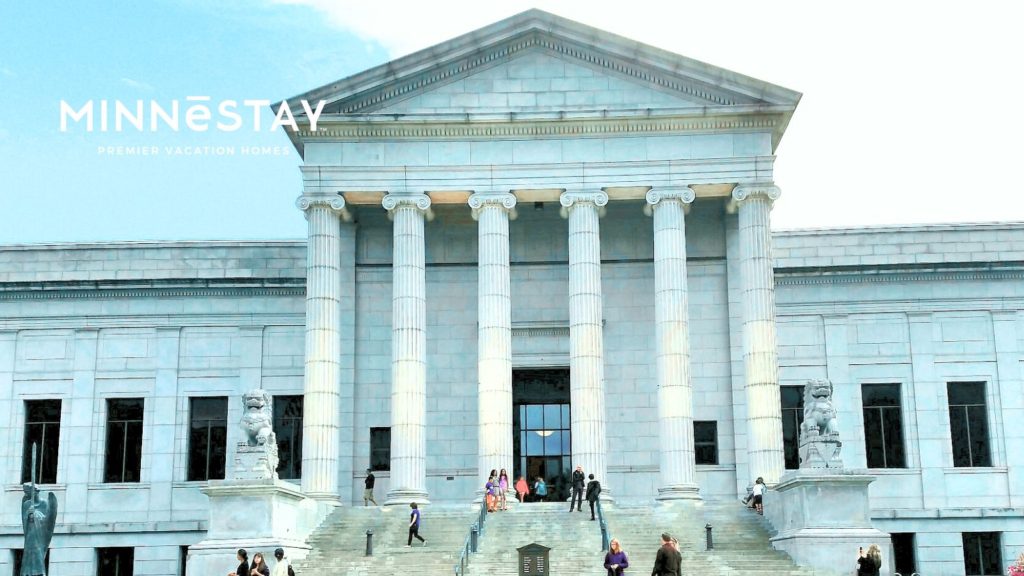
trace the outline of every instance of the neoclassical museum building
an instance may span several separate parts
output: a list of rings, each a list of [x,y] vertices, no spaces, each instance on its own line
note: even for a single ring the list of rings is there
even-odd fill
[[[271,394],[282,476],[325,504],[360,505],[366,468],[374,468],[380,503],[471,501],[491,468],[547,479],[559,496],[576,464],[599,477],[614,502],[639,504],[674,498],[737,499],[758,475],[771,485],[797,463],[796,445],[806,380],[831,380],[846,466],[870,472],[871,521],[922,574],[982,574],[986,565],[1009,563],[1024,547],[1024,227],[1018,223],[771,231],[772,206],[785,200],[784,183],[773,181],[774,156],[801,94],[539,11],[530,11],[296,97],[327,102],[314,132],[306,123],[289,136],[302,157],[297,208],[280,216],[308,221],[308,238],[292,241],[135,242],[0,246],[0,467],[4,487],[0,524],[0,574],[10,574],[19,558],[21,483],[30,477],[30,444],[40,445],[37,473],[42,489],[56,493],[61,509],[49,562],[55,576],[95,575],[97,563],[131,559],[135,574],[170,574],[209,526],[206,484],[229,474],[241,432],[242,392],[261,387]]]

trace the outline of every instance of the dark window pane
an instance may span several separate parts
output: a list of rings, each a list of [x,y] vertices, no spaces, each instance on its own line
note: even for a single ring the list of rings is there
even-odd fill
[[[970,449],[972,460],[972,466],[979,467],[986,467],[991,465],[989,454],[988,429],[987,422],[987,411],[985,405],[979,406],[968,406],[967,411],[968,427],[970,438]]]
[[[37,456],[35,476],[37,482],[45,484],[56,483],[59,448],[61,399],[39,400],[25,401],[26,418],[22,470],[22,482],[30,482],[32,473],[32,447],[34,443],[37,447]]]
[[[178,576],[186,576],[186,570],[188,555],[188,546],[179,546],[179,569]]]
[[[23,549],[12,549],[13,576],[21,576],[21,569],[23,557]],[[50,574],[50,570],[49,566],[50,558],[49,554],[50,550],[48,549],[44,557],[44,567],[47,573]]]
[[[894,556],[895,571],[906,576],[910,575],[917,572],[915,546],[915,535],[912,533],[892,533],[891,538]]]
[[[950,427],[954,465],[958,467],[978,467],[991,466],[986,403],[984,382],[949,382],[947,386],[949,401]]]
[[[900,388],[900,384],[866,384],[862,386],[863,407],[888,407],[901,405]]]
[[[950,404],[962,405],[977,404],[985,404],[985,382],[950,382],[947,386],[948,395]]]
[[[781,393],[784,452],[786,469],[799,469],[799,452],[798,447],[799,437],[799,430],[803,417],[803,386],[781,386]]]
[[[188,452],[189,469],[187,479],[191,481],[200,481],[212,479],[223,479],[225,475],[227,430],[226,431],[227,408],[227,397],[203,397],[190,399],[190,422]]]
[[[277,438],[279,458],[278,474],[281,479],[301,479],[303,403],[303,396],[299,395],[291,396],[275,396],[273,400],[273,408],[274,430]]]
[[[976,532],[974,533],[963,533],[962,538],[964,555],[965,573],[969,576],[978,576],[998,575],[1002,574],[1001,543],[1000,532]]]
[[[139,482],[141,463],[144,400],[140,398],[133,399],[107,399],[107,432],[104,477],[104,482]]]
[[[370,468],[375,471],[390,471],[391,431],[389,427],[370,428],[370,444],[371,448],[370,461]]]
[[[959,467],[967,467],[971,466],[970,442],[968,432],[967,409],[963,406],[955,406],[951,405],[949,409],[950,413],[950,424],[952,443],[952,447],[954,466]]]
[[[718,465],[717,431],[717,421],[694,421],[695,457],[695,463],[705,465]]]
[[[883,410],[883,431],[886,442],[885,446],[886,464],[886,468],[902,468],[906,467],[902,426],[902,414],[900,408],[888,408]]]
[[[97,576],[133,576],[134,548],[122,548],[97,548]]]
[[[963,533],[962,535],[964,558],[965,568],[965,572],[968,576],[981,574],[981,552],[980,541],[977,533]]]
[[[865,433],[866,454],[867,464],[869,468],[885,468],[885,440],[882,425],[882,416],[880,410],[872,408],[865,408],[863,412]]]

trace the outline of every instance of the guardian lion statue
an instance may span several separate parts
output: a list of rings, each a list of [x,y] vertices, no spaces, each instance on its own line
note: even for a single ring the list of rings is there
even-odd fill
[[[269,443],[276,444],[276,438],[272,428],[271,396],[261,389],[255,389],[247,392],[243,395],[244,412],[240,424],[246,435],[247,445],[252,446],[263,446]]]
[[[832,400],[833,386],[829,380],[810,380],[805,384],[804,399],[804,417],[801,426],[799,444],[800,468],[815,468],[842,469],[843,465],[840,454],[842,444],[839,438],[836,413]]]

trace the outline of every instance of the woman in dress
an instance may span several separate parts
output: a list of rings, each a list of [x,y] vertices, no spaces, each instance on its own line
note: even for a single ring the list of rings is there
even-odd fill
[[[499,491],[499,496],[501,508],[503,511],[507,510],[507,495],[510,487],[510,483],[506,469],[501,469],[498,481]]]
[[[515,485],[517,495],[517,499],[523,504],[529,492],[529,487],[526,481],[524,476],[520,476]]]
[[[605,557],[604,566],[607,570],[607,576],[623,576],[625,570],[629,565],[627,554],[621,548],[619,541],[616,539],[611,539],[609,550]]]

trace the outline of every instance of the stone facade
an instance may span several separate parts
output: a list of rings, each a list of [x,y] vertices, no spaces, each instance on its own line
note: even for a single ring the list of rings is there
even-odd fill
[[[17,513],[27,399],[62,399],[57,482],[61,510],[51,563],[57,576],[93,574],[96,547],[134,546],[136,574],[162,574],[210,530],[206,482],[187,481],[190,396],[239,396],[257,386],[274,395],[305,395],[302,493],[329,504],[360,502],[372,428],[391,427],[393,471],[377,473],[377,499],[453,502],[474,497],[486,468],[510,467],[512,427],[506,404],[511,370],[572,367],[572,456],[600,475],[616,501],[647,502],[660,498],[734,499],[758,474],[775,483],[783,466],[779,388],[819,377],[834,382],[847,468],[867,468],[861,384],[900,382],[907,467],[871,470],[871,522],[885,532],[914,532],[921,573],[963,574],[960,532],[1001,532],[1003,560],[1010,561],[1024,544],[1024,434],[1012,423],[1024,416],[1024,224],[770,232],[774,150],[800,97],[794,92],[613,36],[597,45],[593,30],[534,10],[456,40],[303,95],[328,100],[321,131],[289,134],[303,155],[301,212],[309,222],[309,241],[132,243],[0,247],[0,415],[0,469],[4,475],[0,550],[21,546]],[[985,381],[992,466],[954,467],[946,382]],[[145,398],[141,482],[103,483],[107,398]],[[693,421],[717,422],[717,464],[693,464]],[[228,402],[227,461],[233,461],[241,406]],[[0,553],[0,573],[8,569],[13,556]]]

